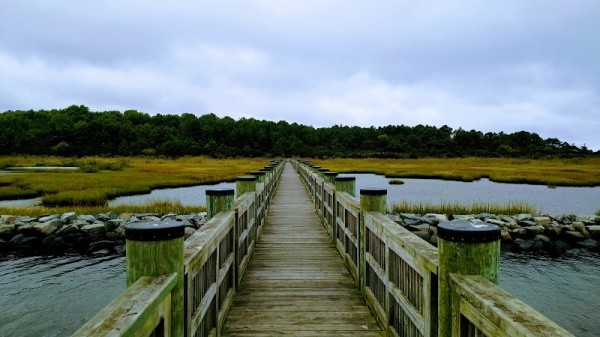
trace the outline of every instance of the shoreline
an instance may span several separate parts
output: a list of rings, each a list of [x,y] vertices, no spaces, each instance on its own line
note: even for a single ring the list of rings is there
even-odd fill
[[[109,212],[93,215],[68,213],[37,216],[0,215],[0,252],[4,255],[13,254],[21,256],[44,255],[84,255],[95,256],[118,254],[125,255],[125,227],[129,224],[142,221],[178,221],[184,223],[186,239],[206,223],[206,212],[186,214],[128,213],[117,214],[113,212]],[[457,220],[493,223],[501,228],[501,251],[546,253],[556,257],[572,249],[582,249],[600,252],[600,216],[594,215],[587,216],[565,215],[558,216],[523,214],[509,216],[487,213],[464,215],[399,213],[387,215],[395,222],[431,244],[437,247],[437,225],[442,222]]]

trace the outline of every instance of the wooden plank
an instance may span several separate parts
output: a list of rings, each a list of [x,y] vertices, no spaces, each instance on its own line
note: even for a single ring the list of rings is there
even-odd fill
[[[298,175],[292,171],[291,165],[287,163],[267,214],[265,225],[245,273],[222,331],[222,336],[265,336],[282,335],[305,336],[383,336],[374,317],[362,299],[354,281],[343,260],[316,213],[314,206],[303,187]]]

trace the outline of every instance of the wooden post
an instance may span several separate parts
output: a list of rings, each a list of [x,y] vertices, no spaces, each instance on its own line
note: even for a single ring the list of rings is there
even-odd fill
[[[366,230],[364,218],[365,218],[365,212],[377,212],[386,214],[387,208],[387,189],[379,188],[367,188],[363,189],[360,189],[360,204],[361,212],[358,235],[359,249],[359,259],[358,257],[359,264],[358,268],[359,272],[359,287],[364,297],[365,294],[366,264],[365,256],[366,252]]]
[[[247,173],[250,175],[253,175],[257,177],[257,181],[260,183],[264,183],[265,182],[265,178],[266,172],[262,171],[252,171]]]
[[[354,197],[356,196],[355,192],[356,188],[355,189],[356,183],[356,179],[355,177],[345,176],[337,176],[336,175],[335,180],[336,191],[345,192],[353,196]]]
[[[184,335],[184,267],[183,263],[184,229],[183,223],[175,221],[163,221],[159,222],[142,222],[130,224],[126,228],[126,279],[128,288],[142,276],[159,276],[177,273],[177,284],[171,293],[171,336],[178,337]]]
[[[329,169],[323,168],[319,168],[317,172],[320,177],[324,179],[324,173],[329,171]]]
[[[212,189],[210,190],[206,190],[207,216],[207,220],[209,220],[217,214],[222,211],[234,211],[234,189]]]
[[[332,184],[335,184],[335,179],[338,174],[337,172],[327,171],[329,172],[324,172],[325,181]]]
[[[244,193],[249,192],[254,192],[256,191],[256,187],[257,177],[252,175],[244,175],[246,176],[241,176],[237,177],[236,182],[236,192],[238,197],[242,196]]]
[[[437,228],[439,260],[439,280],[438,287],[439,291],[438,304],[439,316],[438,336],[459,336],[460,318],[459,300],[453,294],[451,283],[450,274],[454,273],[464,275],[480,275],[498,285],[498,279],[500,252],[500,228],[496,225],[481,222],[475,223],[468,221],[463,220],[459,221],[440,223]]]

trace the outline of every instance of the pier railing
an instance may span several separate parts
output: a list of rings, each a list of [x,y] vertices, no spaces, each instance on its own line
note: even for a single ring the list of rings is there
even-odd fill
[[[387,214],[387,190],[379,188],[361,189],[360,198],[355,198],[355,178],[346,176],[340,177],[335,173],[303,161],[292,160],[325,226],[369,307],[388,336],[406,336],[415,337],[448,336],[474,337],[479,336],[573,336],[553,322],[497,286],[499,259],[499,228],[489,224],[475,226],[470,223],[445,223],[438,226],[438,248],[434,247],[388,218]]]
[[[174,222],[139,223],[127,228],[127,289],[74,334],[74,336],[103,336],[107,335],[124,336],[219,336],[227,314],[233,302],[236,290],[246,269],[265,220],[266,211],[283,169],[283,162],[274,161],[263,169],[238,178],[236,187],[238,198],[234,200],[234,190],[228,189],[207,191],[207,211],[209,220],[187,240],[183,240],[184,229],[182,223]]]

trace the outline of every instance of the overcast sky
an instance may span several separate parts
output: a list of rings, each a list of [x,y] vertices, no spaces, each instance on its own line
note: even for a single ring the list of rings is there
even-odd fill
[[[213,113],[219,116],[244,117],[309,124],[317,127],[337,124],[367,126],[423,124],[495,132],[515,132],[523,129],[600,151],[600,0],[492,0],[386,1],[316,0],[174,1],[134,0],[94,1],[0,0],[0,110],[63,108],[73,104],[89,106],[92,111],[135,109],[152,114]]]

